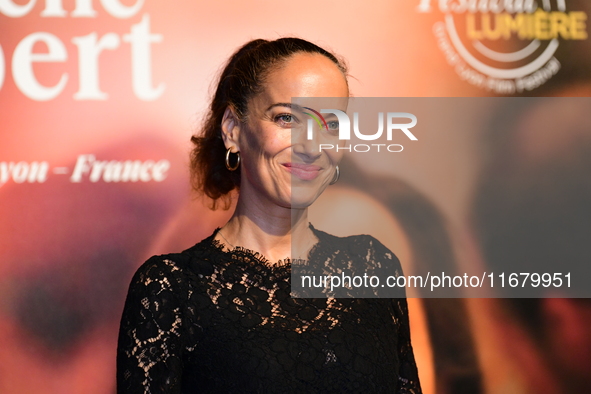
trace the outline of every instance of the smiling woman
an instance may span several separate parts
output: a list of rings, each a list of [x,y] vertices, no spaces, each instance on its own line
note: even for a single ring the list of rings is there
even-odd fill
[[[341,105],[346,105],[348,89],[345,77],[332,60],[320,54],[303,52],[292,55],[282,66],[267,76],[264,90],[249,101],[247,108],[248,116],[245,122],[240,121],[231,107],[227,109],[222,122],[222,134],[226,148],[233,152],[240,152],[242,163],[240,194],[253,197],[261,203],[260,208],[281,211],[307,207],[316,199],[334,178],[340,155],[332,152],[328,154],[320,153],[314,142],[292,136],[293,123],[299,119],[292,111],[291,97],[342,97]],[[255,207],[239,205],[236,211],[239,215],[245,208],[249,210]],[[224,229],[227,234],[232,231],[232,221]],[[290,253],[286,250],[277,257],[282,258]],[[300,192],[292,194],[292,187],[297,188]],[[292,197],[298,196],[297,200],[292,202]],[[308,192],[301,192],[304,187]],[[305,209],[297,212],[304,213]]]
[[[339,153],[318,150],[318,139],[335,134],[331,129],[308,141],[301,129],[305,118],[300,107],[291,103],[294,97],[336,97],[330,108],[346,110],[348,91],[346,68],[334,55],[307,41],[294,38],[283,38],[275,41],[255,40],[246,44],[233,55],[223,71],[201,134],[192,138],[195,145],[192,161],[197,189],[217,202],[220,198],[227,208],[231,192],[239,188],[236,209],[229,221],[209,237],[181,253],[153,257],[140,267],[132,281],[123,314],[119,339],[117,380],[119,392],[167,393],[210,392],[318,392],[327,393],[360,392],[421,393],[410,338],[406,299],[364,299],[344,298],[298,299],[290,297],[292,260],[302,261],[336,270],[343,266],[382,267],[401,275],[400,263],[394,254],[371,236],[336,237],[315,229],[308,221],[308,208],[330,184],[338,180]]]

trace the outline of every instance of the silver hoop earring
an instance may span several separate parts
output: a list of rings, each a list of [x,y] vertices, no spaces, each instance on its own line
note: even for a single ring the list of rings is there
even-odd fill
[[[337,165],[335,168],[335,174],[331,182],[330,181],[330,185],[332,185],[334,184],[339,180],[340,174],[339,166]]]
[[[231,166],[230,161],[231,148],[228,148],[225,158],[225,164],[226,168],[230,171],[235,171],[239,167],[241,160],[240,156],[240,152],[236,152],[237,159],[236,160],[236,164],[233,166]]]

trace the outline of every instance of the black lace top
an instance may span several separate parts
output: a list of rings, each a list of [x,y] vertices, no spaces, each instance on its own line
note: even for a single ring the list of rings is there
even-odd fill
[[[290,262],[286,261],[273,265],[261,256],[241,248],[228,252],[214,239],[216,233],[183,253],[152,257],[138,269],[131,283],[121,322],[117,356],[117,386],[120,393],[421,393],[410,338],[406,299],[335,298],[297,299],[290,297]],[[338,257],[343,250],[356,250],[378,259],[385,256],[400,267],[396,257],[376,240],[368,236],[338,238],[314,229],[319,241],[310,255]]]

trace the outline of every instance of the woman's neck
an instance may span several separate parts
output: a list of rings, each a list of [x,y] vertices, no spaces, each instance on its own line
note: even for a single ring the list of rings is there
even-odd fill
[[[307,208],[299,209],[284,208],[275,206],[271,209],[265,209],[261,207],[246,206],[239,200],[234,214],[218,234],[218,240],[231,248],[238,246],[261,253],[269,262],[276,262],[289,257],[293,259],[306,258],[310,249],[318,241],[308,224]]]

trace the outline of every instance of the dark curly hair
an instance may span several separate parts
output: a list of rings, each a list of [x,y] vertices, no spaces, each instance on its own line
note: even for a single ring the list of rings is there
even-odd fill
[[[232,55],[221,73],[210,107],[199,133],[190,138],[194,145],[191,155],[191,178],[193,187],[213,200],[212,209],[216,208],[218,200],[222,199],[224,209],[228,209],[230,205],[229,193],[240,186],[240,171],[228,171],[225,165],[225,154],[226,150],[221,133],[221,125],[226,108],[232,108],[241,123],[246,121],[248,100],[263,90],[265,79],[270,72],[280,66],[283,62],[296,53],[316,53],[327,57],[347,76],[346,64],[330,52],[306,40],[288,37],[271,41],[260,39],[253,40],[245,44]]]

